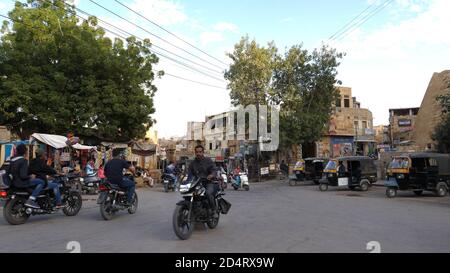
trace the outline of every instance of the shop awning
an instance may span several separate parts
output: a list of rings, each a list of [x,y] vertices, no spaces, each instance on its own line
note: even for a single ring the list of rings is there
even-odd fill
[[[30,141],[37,140],[54,148],[59,149],[65,148],[69,146],[65,143],[67,142],[67,137],[66,137],[58,135],[40,134],[36,133],[31,136]],[[95,150],[98,148],[94,146],[87,146],[79,144],[78,144],[71,146],[74,148],[78,150],[89,150],[93,149]]]
[[[151,156],[155,154],[156,154],[156,145],[154,144],[139,142],[134,142],[132,145],[132,153],[136,155],[143,156]]]

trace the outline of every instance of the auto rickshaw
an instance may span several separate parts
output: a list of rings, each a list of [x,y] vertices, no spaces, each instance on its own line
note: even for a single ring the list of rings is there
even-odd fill
[[[317,185],[319,185],[319,181],[322,177],[324,169],[328,161],[327,159],[323,158],[306,158],[306,159],[299,161],[294,169],[295,177],[290,178],[289,183],[291,186],[295,186],[298,182],[305,181],[313,181]]]
[[[319,186],[320,191],[327,191],[329,186],[342,187],[347,187],[351,190],[358,188],[363,191],[368,191],[371,184],[377,182],[377,167],[373,158],[361,156],[354,156],[350,157],[342,157],[330,160],[323,171],[324,175]]]
[[[430,153],[410,153],[395,157],[394,157],[388,168],[388,179],[385,184],[386,188],[386,196],[389,198],[393,198],[397,196],[397,191],[412,191],[418,196],[422,195],[424,191],[432,191],[439,197],[443,197],[447,195],[450,187],[450,155],[446,154]]]

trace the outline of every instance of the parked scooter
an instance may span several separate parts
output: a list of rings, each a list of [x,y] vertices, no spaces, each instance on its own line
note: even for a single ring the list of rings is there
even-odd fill
[[[165,174],[162,175],[162,177],[164,188],[164,192],[174,191],[176,190],[175,183],[175,179],[170,175],[165,173]]]
[[[235,190],[240,190],[238,189],[242,188],[247,191],[251,190],[250,189],[248,177],[246,173],[244,172],[240,172],[239,175],[234,176],[233,174],[230,174],[229,178],[232,186]]]

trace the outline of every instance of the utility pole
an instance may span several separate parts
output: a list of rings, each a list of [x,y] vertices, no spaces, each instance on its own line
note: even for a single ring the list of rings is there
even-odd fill
[[[260,130],[259,124],[260,120],[259,101],[259,89],[257,86],[255,90],[256,100],[257,119],[257,145],[256,154],[257,152],[256,159],[256,166],[258,178],[258,182],[261,182],[260,162],[260,135],[259,128]]]

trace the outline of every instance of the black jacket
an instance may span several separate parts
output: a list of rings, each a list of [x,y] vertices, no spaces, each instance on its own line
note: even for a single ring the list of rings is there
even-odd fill
[[[12,185],[18,188],[26,188],[30,186],[30,181],[31,177],[29,176],[28,169],[28,162],[25,158],[21,157],[15,157],[10,160],[10,168],[9,173],[13,175]]]
[[[31,174],[35,174],[37,178],[41,179],[46,182],[48,182],[47,179],[47,175],[54,175],[58,173],[54,170],[54,169],[47,165],[45,161],[39,158],[34,158],[30,163],[29,169]]]

